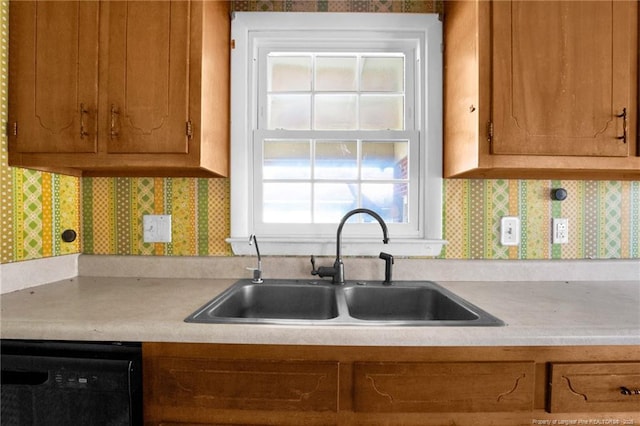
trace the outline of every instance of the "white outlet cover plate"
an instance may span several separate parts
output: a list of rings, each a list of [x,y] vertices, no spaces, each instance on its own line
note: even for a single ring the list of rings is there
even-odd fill
[[[152,243],[156,242],[163,243],[170,243],[171,241],[172,230],[171,221],[171,215],[143,215],[143,239],[145,243]]]
[[[518,246],[520,243],[520,221],[519,217],[515,216],[505,216],[501,218],[500,237],[500,241],[501,245],[506,246]]]
[[[568,243],[569,239],[569,224],[567,218],[553,218],[552,223],[553,232],[552,239],[552,244],[564,244]]]

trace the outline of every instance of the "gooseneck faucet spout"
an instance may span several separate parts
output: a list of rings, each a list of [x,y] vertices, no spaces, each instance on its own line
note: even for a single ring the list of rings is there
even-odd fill
[[[388,235],[388,231],[387,226],[383,219],[375,212],[369,209],[363,208],[357,208],[346,213],[341,220],[338,227],[337,232],[337,236],[336,261],[341,259],[341,240],[342,230],[347,220],[352,216],[356,214],[363,213],[368,214],[378,221],[382,229],[383,235],[383,243],[387,244],[389,240]]]
[[[329,267],[321,266],[316,269],[315,257],[311,256],[312,271],[311,272],[312,275],[317,275],[321,277],[332,277],[332,283],[335,284],[342,285],[345,283],[344,274],[344,266],[341,254],[341,244],[342,230],[347,220],[353,215],[361,213],[365,213],[371,216],[378,221],[382,229],[383,235],[383,243],[388,244],[389,239],[387,226],[382,217],[372,210],[364,208],[357,208],[346,213],[341,220],[337,229],[336,246],[336,258],[333,267]],[[385,281],[390,281],[390,279],[386,279]]]
[[[372,210],[364,208],[357,208],[346,213],[340,221],[337,231],[336,244],[337,244],[336,251],[336,258],[334,264],[335,275],[333,277],[333,284],[343,285],[345,283],[344,276],[344,266],[341,254],[341,242],[342,230],[347,220],[352,216],[356,214],[365,213],[371,216],[378,221],[382,229],[383,235],[383,243],[387,244],[389,240],[387,226],[382,217]]]

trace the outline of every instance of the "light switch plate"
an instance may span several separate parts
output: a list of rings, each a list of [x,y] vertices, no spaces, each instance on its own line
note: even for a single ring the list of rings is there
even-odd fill
[[[520,244],[520,221],[519,217],[513,216],[506,216],[501,218],[500,239],[501,245],[506,246],[516,246]]]
[[[167,243],[171,242],[172,229],[171,222],[171,215],[143,215],[143,239],[145,243],[155,243],[153,242]]]

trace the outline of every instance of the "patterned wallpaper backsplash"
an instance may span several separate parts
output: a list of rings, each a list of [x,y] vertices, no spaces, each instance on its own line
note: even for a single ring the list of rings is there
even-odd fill
[[[541,259],[640,258],[640,182],[495,180],[444,180],[444,236],[449,242],[440,257],[470,259]],[[84,254],[231,255],[225,240],[230,228],[228,179],[93,178],[82,181]],[[173,214],[173,242],[169,244],[142,244],[142,217],[144,213]],[[520,216],[522,223],[522,244],[518,247],[506,247],[499,244],[499,220],[504,215]],[[570,241],[564,245],[554,245],[550,243],[552,216],[569,218]],[[551,188],[565,187],[570,195],[565,201],[551,201]]]
[[[82,182],[83,252],[89,254],[202,256],[213,255],[231,255],[230,249],[224,240],[230,235],[229,179],[157,178],[84,178]],[[144,243],[142,233],[142,218],[143,214],[172,214],[172,243]]]
[[[1,131],[0,144],[0,263],[4,263],[71,253],[137,255],[198,256],[228,256],[232,253],[225,241],[230,229],[229,179],[153,178],[78,178],[7,167],[7,138]],[[593,258],[640,258],[640,182],[495,180],[452,180],[444,180],[444,236],[449,242],[440,257],[464,259],[570,259]],[[345,1],[323,0],[247,0],[234,2],[234,9],[266,11],[426,12],[440,9],[442,3],[416,0],[353,0]],[[146,244],[142,242],[142,214],[173,214],[173,242],[169,244]],[[3,129],[7,121],[7,73],[8,3],[3,0],[0,4],[1,41],[0,46],[0,116]],[[505,215],[520,216],[522,223],[522,240],[520,247],[506,247],[499,244],[499,221]],[[551,217],[569,217],[570,242],[564,245],[551,245]],[[562,186],[570,193],[564,202],[551,201],[550,190]],[[72,243],[63,243],[59,235],[66,229],[79,230],[79,239]]]

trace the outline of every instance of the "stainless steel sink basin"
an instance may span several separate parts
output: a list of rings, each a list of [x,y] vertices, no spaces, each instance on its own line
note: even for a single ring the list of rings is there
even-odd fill
[[[443,294],[441,290],[429,286],[409,287],[395,287],[391,286],[379,287],[355,287],[345,289],[346,300],[350,315],[355,318],[363,320],[380,321],[477,321],[478,315],[458,302],[454,302],[449,296]]]
[[[411,326],[496,326],[505,325],[502,321],[433,282],[398,281],[389,286],[378,282],[349,282],[341,286],[321,280],[266,280],[260,284],[255,284],[248,280],[241,280],[186,318],[185,322],[208,323],[288,324],[304,325],[309,324],[340,325]]]
[[[292,281],[265,282],[260,284],[255,284],[248,281],[240,281],[211,302],[192,315],[187,321],[198,322],[235,322],[239,320],[251,322],[263,320],[324,320],[338,317],[338,311],[334,289],[327,285],[307,285],[303,283]]]

